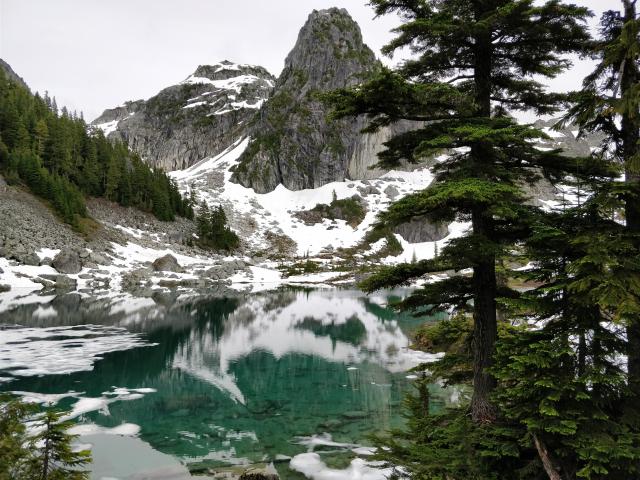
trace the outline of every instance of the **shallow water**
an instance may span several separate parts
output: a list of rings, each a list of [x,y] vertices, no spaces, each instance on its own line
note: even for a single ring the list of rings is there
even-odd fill
[[[0,389],[15,391],[34,401],[55,401],[80,423],[75,432],[83,435],[80,440],[97,448],[118,448],[113,434],[137,436],[136,440],[121,440],[119,455],[131,455],[116,466],[105,460],[104,450],[97,452],[94,478],[119,475],[121,479],[143,467],[124,468],[122,463],[145,463],[143,458],[165,453],[168,465],[176,459],[191,470],[275,461],[282,476],[292,476],[284,459],[308,451],[328,451],[334,465],[344,467],[372,433],[402,425],[401,402],[413,383],[405,371],[425,359],[407,349],[412,330],[428,319],[397,315],[386,305],[392,294],[368,298],[360,292],[348,290],[281,290],[228,298],[180,297],[176,294],[159,294],[143,299],[96,300],[75,295],[45,299],[45,304],[29,304],[0,314],[0,338]],[[452,395],[433,386],[433,392],[443,405]]]

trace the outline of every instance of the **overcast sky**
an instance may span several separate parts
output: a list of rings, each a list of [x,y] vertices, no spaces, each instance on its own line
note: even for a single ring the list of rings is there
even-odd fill
[[[183,80],[201,64],[208,64],[227,59],[237,62],[261,65],[277,75],[283,67],[284,59],[294,44],[299,30],[312,10],[336,6],[346,8],[360,25],[366,42],[377,53],[391,37],[389,30],[399,22],[395,17],[375,18],[366,0],[0,0],[0,56],[36,91],[48,91],[58,99],[58,105],[84,111],[86,119],[92,119],[106,109],[130,100],[150,97],[163,88]],[[553,86],[567,89],[578,88],[581,77],[589,70],[589,65],[577,65],[572,72],[555,81]],[[604,7],[617,8],[618,1],[590,0],[573,0],[576,4],[586,5],[599,15]]]

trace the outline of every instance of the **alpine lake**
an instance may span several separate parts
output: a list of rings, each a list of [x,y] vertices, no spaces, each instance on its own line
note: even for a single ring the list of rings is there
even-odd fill
[[[187,478],[191,475],[226,475],[249,465],[273,464],[282,479],[306,478],[290,466],[291,459],[306,452],[316,452],[327,469],[347,469],[354,458],[367,453],[371,435],[403,426],[402,404],[416,377],[408,371],[429,356],[409,349],[412,333],[422,324],[439,318],[420,318],[396,313],[388,304],[409,292],[401,290],[370,296],[356,290],[287,288],[257,293],[219,296],[154,293],[145,297],[99,298],[76,294],[32,298],[4,310],[0,299],[0,390],[19,393],[24,399],[68,411],[80,444],[93,449],[92,479]],[[433,385],[431,391],[435,409],[456,401],[459,392]]]

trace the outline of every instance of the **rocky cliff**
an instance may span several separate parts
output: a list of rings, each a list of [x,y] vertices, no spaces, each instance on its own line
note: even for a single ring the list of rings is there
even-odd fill
[[[140,100],[126,103],[122,106],[107,110],[91,123],[103,129],[108,138],[122,139],[150,165],[168,170],[184,169],[205,158],[217,155],[246,134],[246,125],[269,95],[274,85],[275,78],[262,67],[235,64],[227,60],[217,64],[199,66],[195,72],[181,83],[167,88],[148,100]]]
[[[233,180],[260,193],[273,191],[279,183],[291,190],[316,188],[334,181],[377,177],[381,172],[370,171],[369,167],[377,162],[376,153],[382,149],[382,143],[388,139],[391,131],[384,130],[374,135],[361,136],[360,130],[365,126],[364,119],[350,119],[335,121],[328,118],[328,107],[319,101],[317,94],[360,83],[379,66],[373,52],[364,44],[359,26],[344,9],[333,8],[328,10],[313,11],[300,32],[295,46],[286,59],[284,69],[277,81],[273,94],[260,111],[250,128],[252,140],[234,173]],[[403,126],[395,126],[396,131]]]

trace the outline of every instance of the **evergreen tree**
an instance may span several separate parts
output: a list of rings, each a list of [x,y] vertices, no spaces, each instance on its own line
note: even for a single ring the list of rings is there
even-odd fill
[[[0,479],[17,480],[28,478],[30,465],[29,460],[35,448],[34,440],[27,438],[25,423],[34,412],[33,406],[17,401],[7,395],[0,395],[0,453]]]
[[[439,259],[383,270],[363,285],[367,290],[396,285],[435,271],[473,269],[472,278],[460,275],[416,292],[407,304],[421,311],[431,305],[443,308],[464,306],[473,301],[473,393],[471,415],[476,424],[491,423],[497,416],[490,399],[497,382],[489,370],[493,364],[497,334],[496,297],[513,294],[498,286],[496,264],[514,242],[526,235],[531,208],[526,205],[522,185],[537,180],[541,171],[552,178],[573,164],[557,151],[541,152],[532,143],[546,134],[529,126],[518,125],[508,116],[508,112],[530,110],[542,115],[555,112],[562,97],[547,92],[534,76],[554,77],[570,65],[562,55],[582,50],[589,38],[584,23],[587,9],[553,0],[537,5],[531,0],[458,0],[454,1],[372,0],[377,15],[399,13],[406,22],[396,30],[397,36],[383,51],[389,54],[400,48],[411,47],[417,56],[394,72],[383,69],[375,79],[357,88],[334,93],[331,98],[337,106],[336,115],[367,114],[371,119],[369,131],[402,119],[422,122],[420,127],[391,139],[380,156],[382,165],[393,166],[403,159],[416,162],[446,148],[451,152],[449,159],[434,166],[436,177],[432,188],[409,196],[394,204],[381,218],[381,223],[397,224],[416,216],[426,215],[433,221],[462,221],[471,223],[470,233],[441,249]]]
[[[53,411],[48,411],[37,415],[37,407],[32,404],[27,404],[7,395],[1,395],[0,400],[0,478],[4,480],[79,480],[89,478],[89,473],[81,469],[92,460],[89,451],[74,451],[71,444],[76,436],[65,433],[72,423],[61,420],[61,414]],[[33,436],[27,434],[26,425],[30,420],[40,432]]]
[[[640,25],[635,0],[621,0],[622,11],[606,11],[601,20],[600,38],[594,45],[594,54],[598,61],[596,68],[584,81],[583,89],[576,97],[576,103],[565,119],[577,121],[583,133],[596,131],[605,134],[602,154],[624,165],[624,182],[617,182],[608,186],[609,201],[622,200],[627,239],[618,240],[633,243],[636,253],[640,248],[640,71]],[[608,289],[602,290],[601,304],[611,306],[616,309],[624,307],[622,319],[627,326],[628,347],[627,351],[629,379],[633,394],[628,403],[634,408],[640,410],[640,270],[628,270],[625,275],[610,284]]]
[[[639,431],[635,425],[637,418],[623,413],[622,406],[627,396],[627,375],[619,361],[626,349],[622,332],[610,322],[611,310],[599,304],[601,291],[606,290],[636,262],[634,244],[620,240],[621,226],[602,212],[599,195],[592,195],[583,205],[560,212],[540,215],[526,244],[525,257],[537,259],[532,268],[520,273],[525,280],[538,286],[507,302],[512,322],[519,318],[521,326],[502,335],[494,370],[500,381],[496,396],[501,411],[507,421],[511,421],[515,439],[524,445],[522,438],[530,438],[549,478],[596,478],[619,479],[636,478],[640,456]],[[626,265],[611,263],[611,257],[630,258]],[[601,179],[604,187],[615,175],[615,169],[610,169],[609,175]],[[591,185],[593,191],[599,190],[598,185]]]
[[[77,226],[80,218],[87,215],[83,195],[106,197],[125,206],[134,206],[154,213],[163,220],[171,220],[177,215],[193,218],[193,207],[181,195],[176,184],[160,171],[153,171],[121,142],[109,142],[101,132],[89,129],[83,120],[63,109],[62,115],[58,115],[55,103],[46,92],[43,98],[6,79],[4,73],[0,71],[0,169],[9,182],[24,182],[35,194],[49,201],[64,221]]]
[[[39,473],[38,478],[42,480],[84,480],[89,478],[89,472],[81,469],[91,461],[90,451],[74,451],[71,444],[75,437],[66,433],[67,429],[72,426],[71,422],[60,421],[62,415],[50,410],[45,412],[42,422],[43,431],[35,437],[36,443],[42,444],[40,454],[36,461]]]
[[[198,238],[198,245],[203,248],[207,249],[231,251],[237,249],[240,245],[240,238],[227,226],[227,218],[223,208],[220,205],[210,210],[207,204],[203,201],[196,217],[197,232]]]
[[[35,141],[36,142],[35,149],[36,152],[41,158],[44,154],[45,150],[45,146],[48,139],[48,128],[45,119],[39,119],[36,123],[34,131]]]

